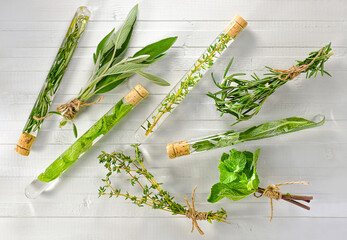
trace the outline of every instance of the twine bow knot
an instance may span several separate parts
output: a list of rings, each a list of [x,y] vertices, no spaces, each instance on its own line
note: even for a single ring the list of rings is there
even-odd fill
[[[304,181],[301,181],[297,182],[288,182],[277,184],[271,184],[262,191],[263,192],[259,194],[261,195],[256,195],[256,193],[252,194],[257,198],[259,198],[263,196],[270,198],[271,208],[271,214],[270,221],[272,221],[273,215],[273,199],[278,200],[282,199],[282,194],[280,191],[280,190],[279,186],[286,185],[299,184],[303,184],[307,185],[310,183],[308,182]]]
[[[323,48],[321,48],[321,49],[319,52],[315,57],[309,64],[305,64],[300,66],[296,66],[294,65],[290,68],[285,70],[275,69],[272,70],[276,72],[281,72],[281,73],[278,77],[279,80],[284,81],[289,79],[290,80],[294,79],[296,77],[309,68],[320,55],[322,52]]]
[[[204,233],[199,226],[197,222],[197,220],[207,220],[208,214],[208,212],[200,212],[195,210],[194,197],[195,192],[197,188],[197,186],[196,185],[192,193],[191,202],[192,204],[189,203],[186,196],[184,196],[184,198],[187,204],[189,209],[186,212],[185,216],[190,219],[192,220],[192,227],[191,232],[193,232],[195,226],[201,235],[204,235]]]
[[[83,107],[93,105],[99,102],[104,98],[102,96],[94,102],[85,104],[83,102],[76,98],[72,100],[68,103],[63,104],[57,107],[56,111],[62,114],[64,117],[69,119],[70,120],[74,119],[75,116],[78,111]],[[42,120],[54,114],[51,113],[47,115],[40,118],[39,118],[35,116],[33,118],[36,120]]]

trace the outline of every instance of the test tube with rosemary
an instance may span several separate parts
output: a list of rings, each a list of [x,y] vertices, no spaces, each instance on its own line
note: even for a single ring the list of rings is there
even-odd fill
[[[142,141],[159,127],[169,115],[181,102],[185,97],[202,78],[204,75],[212,66],[220,56],[231,44],[241,31],[247,26],[247,22],[243,18],[238,15],[236,15],[226,28],[222,31],[196,62],[190,69],[161,102],[145,121],[137,131],[135,136],[138,141]]]
[[[47,115],[51,104],[60,84],[68,65],[77,46],[79,40],[86,27],[91,13],[86,7],[82,6],[77,9],[63,41],[59,49],[54,61],[41,89],[31,112],[17,144],[15,148],[16,152],[24,156],[28,156],[32,145],[39,132],[44,119],[43,117]]]
[[[25,195],[29,198],[35,198],[51,185],[73,164],[89,149],[100,139],[107,133],[122,119],[140,102],[148,95],[148,91],[141,85],[139,84],[127,94],[127,95],[118,102],[88,130],[77,140],[63,153],[42,173],[27,186],[25,190]]]
[[[325,117],[321,115],[316,115],[309,120],[301,117],[293,117],[272,121],[240,131],[233,131],[233,130],[222,133],[200,138],[194,139],[187,141],[181,141],[174,143],[169,143],[166,147],[169,158],[173,159],[174,158],[194,153],[198,153],[237,144],[243,142],[262,139],[302,130],[320,126],[324,124],[325,120]]]

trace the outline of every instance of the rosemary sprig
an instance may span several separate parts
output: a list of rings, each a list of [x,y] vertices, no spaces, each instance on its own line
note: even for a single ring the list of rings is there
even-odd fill
[[[306,78],[316,77],[318,73],[325,74],[331,76],[328,72],[324,70],[324,64],[333,53],[331,51],[331,42],[320,50],[312,52],[309,55],[304,61],[297,61],[297,65],[288,70],[279,70],[268,67],[269,73],[264,74],[265,78],[259,78],[257,74],[250,75],[253,80],[249,80],[239,79],[238,76],[247,75],[243,73],[236,73],[226,77],[232,63],[233,59],[229,63],[225,71],[222,82],[219,85],[212,74],[213,81],[220,90],[214,93],[210,92],[206,95],[214,99],[217,110],[221,112],[221,115],[227,113],[235,116],[238,122],[250,119],[259,112],[266,99],[278,88],[301,73],[306,73]]]
[[[155,181],[154,177],[145,167],[143,163],[144,159],[137,145],[132,145],[135,149],[135,159],[120,152],[114,152],[111,154],[103,152],[99,157],[99,161],[108,171],[105,178],[101,180],[106,184],[99,188],[99,196],[119,197],[120,196],[130,201],[140,207],[142,207],[146,205],[155,209],[160,209],[169,212],[174,215],[186,215],[188,211],[187,207],[182,205],[174,200],[174,197],[168,192],[162,189],[161,184]],[[142,195],[140,196],[133,195],[128,192],[124,192],[120,189],[112,186],[110,178],[113,174],[119,174],[124,173],[129,176],[130,184],[133,186],[138,185],[142,191]],[[224,222],[227,216],[226,210],[222,209],[216,212],[211,211],[204,213],[208,222],[212,223],[212,220]]]
[[[50,105],[63,77],[67,67],[77,46],[79,39],[84,31],[88,21],[89,16],[81,13],[76,13],[76,14],[70,25],[63,42],[58,52],[50,70],[44,85],[41,90],[32,110],[23,131],[27,133],[38,132],[44,119],[38,119],[45,116],[48,112]],[[82,7],[77,11],[83,10]]]

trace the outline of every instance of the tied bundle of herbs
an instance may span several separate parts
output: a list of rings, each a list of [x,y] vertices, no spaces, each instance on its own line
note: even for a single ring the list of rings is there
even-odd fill
[[[154,177],[145,167],[143,163],[144,161],[143,157],[137,145],[132,145],[135,149],[135,159],[120,152],[115,152],[111,154],[103,152],[99,157],[99,161],[108,171],[105,178],[101,180],[107,185],[99,187],[99,196],[119,197],[120,196],[130,201],[140,207],[146,205],[151,207],[154,209],[160,209],[171,213],[174,215],[183,215],[192,220],[192,230],[196,227],[200,234],[205,234],[198,225],[197,220],[205,220],[212,223],[212,220],[223,222],[225,222],[227,215],[224,209],[218,210],[220,211],[199,212],[195,210],[194,201],[194,195],[196,188],[196,186],[192,194],[192,200],[191,205],[185,196],[185,198],[188,208],[175,201],[169,192],[163,190],[161,186],[162,184],[155,181]],[[130,177],[129,179],[132,186],[138,185],[142,191],[142,195],[138,196],[132,195],[127,192],[123,192],[120,188],[113,187],[110,179],[110,175],[124,173]]]
[[[260,181],[256,171],[258,158],[260,151],[259,149],[253,153],[246,151],[240,152],[233,148],[228,154],[223,152],[218,168],[220,173],[219,182],[213,185],[208,200],[209,202],[214,203],[226,197],[234,201],[238,201],[252,194],[259,199],[262,195],[271,199],[271,216],[270,221],[272,220],[273,214],[273,199],[278,200],[282,199],[310,211],[309,207],[297,201],[309,202],[314,198],[310,196],[301,196],[289,194],[282,194],[280,191],[279,186],[293,184],[308,184],[308,182],[289,182],[269,185],[267,188],[259,188]],[[256,195],[257,192],[261,195]]]
[[[243,73],[237,73],[227,76],[227,74],[231,66],[233,59],[229,63],[225,71],[222,82],[219,84],[211,74],[215,84],[220,90],[214,93],[209,92],[206,96],[213,98],[218,111],[220,111],[222,116],[225,112],[236,117],[237,122],[247,120],[251,118],[259,112],[266,99],[278,88],[302,73],[306,74],[306,78],[316,77],[318,73],[325,74],[331,76],[328,72],[324,70],[324,64],[333,54],[331,51],[331,42],[329,44],[317,51],[311,52],[305,60],[301,61],[297,60],[298,64],[287,70],[282,70],[266,67],[269,71],[269,73],[264,74],[265,78],[259,78],[255,73],[251,76],[254,80],[249,80],[239,79],[238,76],[247,75]]]
[[[55,112],[50,113],[61,115],[65,118],[60,122],[60,126],[64,126],[68,121],[73,120],[81,107],[92,105],[100,101],[102,98],[101,96],[96,102],[90,103],[85,103],[94,95],[108,92],[112,90],[131,76],[136,73],[148,79],[154,83],[163,86],[169,86],[170,84],[160,77],[144,72],[143,69],[148,67],[153,63],[165,56],[165,52],[173,45],[178,37],[170,37],[148,45],[134,54],[132,57],[122,58],[127,48],[131,38],[134,26],[136,21],[138,4],[129,13],[124,23],[118,31],[114,33],[114,29],[107,35],[102,40],[98,45],[96,51],[93,56],[94,63],[95,63],[93,71],[85,87],[83,87],[77,97],[68,103],[59,106]]]

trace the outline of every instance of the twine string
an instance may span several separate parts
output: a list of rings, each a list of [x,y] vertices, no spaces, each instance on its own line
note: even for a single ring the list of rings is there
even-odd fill
[[[74,119],[76,114],[82,107],[89,106],[96,104],[102,100],[103,98],[102,96],[94,102],[90,103],[84,103],[78,99],[76,98],[72,100],[68,103],[63,104],[57,107],[56,111],[66,118],[67,118],[70,120]],[[38,120],[42,120],[53,115],[53,113],[51,113],[39,118],[35,116],[33,118],[38,121]]]
[[[294,79],[296,77],[308,69],[321,54],[323,50],[323,48],[321,48],[319,52],[315,57],[309,64],[305,64],[300,66],[296,66],[294,65],[290,68],[285,70],[277,69],[273,69],[273,71],[282,73],[278,76],[278,78],[279,80],[284,81],[289,79],[290,80]]]
[[[301,184],[308,185],[309,183],[310,182],[303,181],[300,181],[296,182],[288,182],[277,184],[271,184],[267,187],[264,190],[260,195],[256,195],[256,193],[252,194],[257,198],[259,198],[263,196],[270,198],[271,208],[271,214],[270,221],[272,221],[273,215],[273,199],[278,200],[282,199],[282,194],[280,191],[279,185],[280,186],[286,185]]]
[[[196,185],[192,193],[191,202],[192,204],[189,203],[186,196],[184,196],[184,198],[188,206],[188,209],[185,214],[186,217],[192,220],[192,227],[191,232],[193,232],[195,226],[201,235],[204,235],[204,233],[197,223],[197,220],[207,220],[208,214],[208,212],[200,212],[195,210],[194,195],[197,188],[197,186]]]

